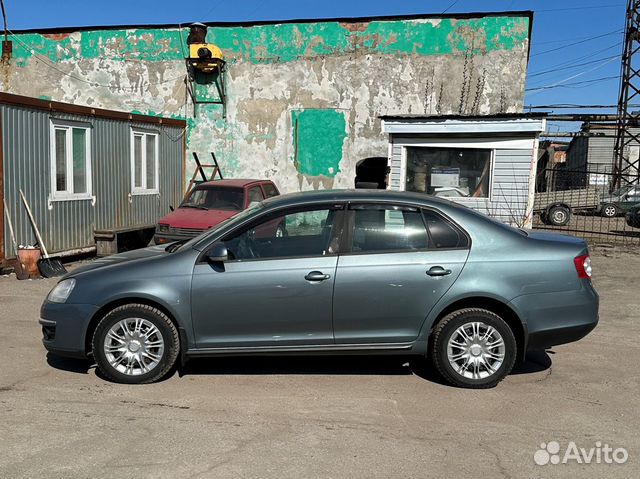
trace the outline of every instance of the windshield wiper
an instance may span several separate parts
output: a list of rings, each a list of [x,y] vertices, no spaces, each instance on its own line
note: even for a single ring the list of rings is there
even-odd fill
[[[199,205],[193,205],[188,204],[184,205],[181,205],[180,208],[191,208],[204,210],[208,211],[209,209],[208,207]]]
[[[179,249],[182,245],[186,243],[190,239],[184,239],[170,244],[165,248],[165,252],[172,253]]]

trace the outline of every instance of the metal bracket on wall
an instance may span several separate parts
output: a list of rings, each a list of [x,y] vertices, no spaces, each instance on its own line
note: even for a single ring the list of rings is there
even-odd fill
[[[226,120],[226,80],[225,82],[226,64],[224,61],[221,65],[218,74],[204,74],[194,69],[187,61],[187,67],[188,73],[186,83],[187,91],[194,105],[194,117],[197,117],[198,105],[203,104],[218,104],[222,105],[222,117]],[[209,99],[205,100],[198,99],[195,89],[195,85],[209,85],[214,84],[219,98],[214,100]]]

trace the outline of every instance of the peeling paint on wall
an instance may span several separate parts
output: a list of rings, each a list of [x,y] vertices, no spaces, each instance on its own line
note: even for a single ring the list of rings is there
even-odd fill
[[[354,187],[355,163],[364,158],[387,155],[387,141],[380,128],[379,115],[489,114],[522,111],[528,50],[529,16],[489,15],[476,18],[443,18],[271,24],[209,28],[207,40],[220,46],[228,62],[226,74],[227,94],[226,119],[221,104],[198,105],[196,118],[186,90],[184,58],[188,28],[133,28],[46,34],[29,33],[14,35],[14,58],[3,69],[0,79],[4,91],[23,95],[116,110],[186,119],[187,177],[192,174],[191,150],[206,158],[214,150],[226,177],[264,177],[274,180],[282,192],[313,188]],[[218,99],[214,85],[198,85],[196,94],[199,99]],[[296,122],[305,127],[298,134],[298,150],[294,139]],[[337,132],[327,137],[321,135],[322,130]]]

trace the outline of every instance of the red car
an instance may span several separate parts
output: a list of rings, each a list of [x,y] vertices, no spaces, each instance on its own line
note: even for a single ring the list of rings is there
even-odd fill
[[[252,204],[280,194],[273,182],[266,180],[233,179],[206,182],[196,186],[178,208],[162,218],[158,222],[154,239],[156,244],[163,244],[191,238],[198,235],[247,208]]]

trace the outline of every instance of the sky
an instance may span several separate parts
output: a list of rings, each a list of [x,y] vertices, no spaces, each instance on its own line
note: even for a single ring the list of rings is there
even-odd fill
[[[577,104],[582,105],[616,105],[619,93],[620,59],[622,49],[626,0],[350,0],[192,0],[188,1],[152,0],[4,0],[9,30],[34,29],[56,27],[172,23],[231,21],[249,21],[421,14],[460,13],[488,11],[532,10],[534,14],[533,28],[525,105]],[[598,112],[615,112],[615,108]]]

